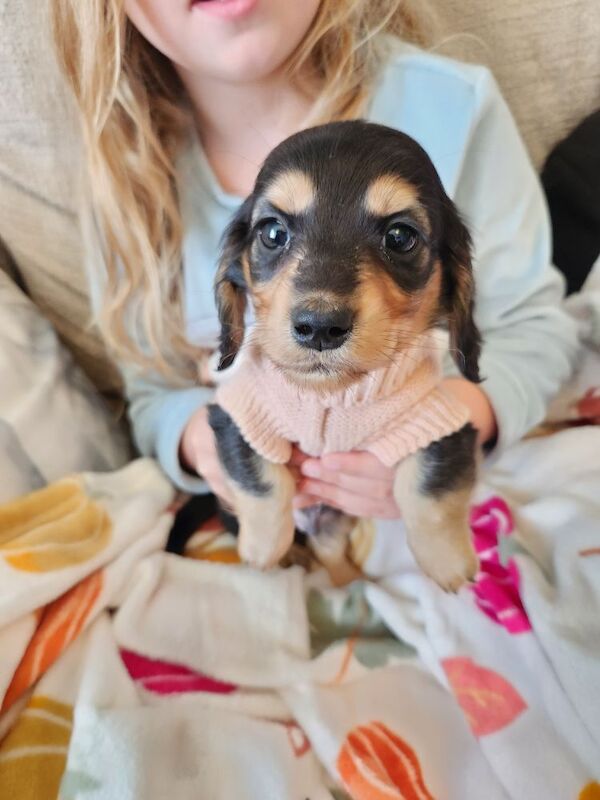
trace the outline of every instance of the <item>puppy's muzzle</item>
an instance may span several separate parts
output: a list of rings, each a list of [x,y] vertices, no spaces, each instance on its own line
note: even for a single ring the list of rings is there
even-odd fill
[[[291,314],[292,334],[296,342],[303,347],[320,351],[337,349],[348,339],[352,331],[354,319],[354,312],[346,308],[324,311],[298,307]]]

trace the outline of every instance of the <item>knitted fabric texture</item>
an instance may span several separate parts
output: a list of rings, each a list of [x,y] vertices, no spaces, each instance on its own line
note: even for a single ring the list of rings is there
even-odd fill
[[[466,407],[445,395],[439,387],[441,373],[439,353],[433,335],[425,334],[409,350],[396,356],[393,363],[369,373],[346,389],[324,393],[294,384],[270,361],[262,356],[251,346],[243,350],[232,367],[219,375],[216,401],[234,420],[244,438],[259,455],[273,463],[285,463],[290,459],[293,443],[310,456],[355,450],[369,451],[387,466],[393,466],[407,456],[441,438],[457,431],[470,420]]]

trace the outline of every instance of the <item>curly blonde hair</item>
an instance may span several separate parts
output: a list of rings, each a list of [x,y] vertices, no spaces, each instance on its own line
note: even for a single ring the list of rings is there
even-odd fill
[[[123,0],[52,0],[53,32],[60,63],[76,98],[84,141],[91,212],[99,240],[86,242],[91,249],[101,242],[103,266],[103,294],[98,320],[103,336],[117,358],[175,377],[197,377],[197,361],[203,354],[186,339],[183,322],[181,252],[183,234],[176,179],[176,158],[192,123],[191,110],[183,87],[171,63],[142,37],[126,17]],[[308,80],[317,88],[317,97],[306,125],[357,117],[383,63],[385,40],[377,34],[389,33],[416,44],[428,45],[432,28],[431,12],[424,13],[424,0],[323,0],[310,27],[286,65],[293,78]]]

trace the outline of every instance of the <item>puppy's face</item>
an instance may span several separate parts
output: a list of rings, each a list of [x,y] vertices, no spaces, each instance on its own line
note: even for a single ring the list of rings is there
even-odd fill
[[[342,387],[393,359],[395,355],[411,345],[417,335],[443,320],[448,320],[453,348],[460,352],[457,362],[467,377],[477,380],[478,334],[472,319],[472,284],[469,237],[425,152],[410,138],[394,130],[362,122],[344,122],[314,128],[291,137],[273,151],[260,172],[254,190],[226,232],[223,259],[218,273],[216,295],[222,326],[221,353],[223,367],[232,362],[243,337],[243,318],[246,299],[249,294],[257,317],[252,341],[293,380],[317,388]]]

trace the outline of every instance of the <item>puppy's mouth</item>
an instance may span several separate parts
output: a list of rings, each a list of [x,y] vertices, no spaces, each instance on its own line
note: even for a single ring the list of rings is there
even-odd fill
[[[368,371],[354,363],[349,348],[343,347],[335,351],[325,351],[297,352],[295,358],[282,359],[280,354],[270,354],[269,357],[276,367],[284,373],[290,381],[318,389],[325,389],[344,388],[362,377]]]
[[[339,374],[340,369],[331,364],[320,362],[313,362],[315,363],[288,365],[278,364],[279,367],[287,372],[296,373],[303,375],[310,375],[317,376],[321,375],[330,377]]]

